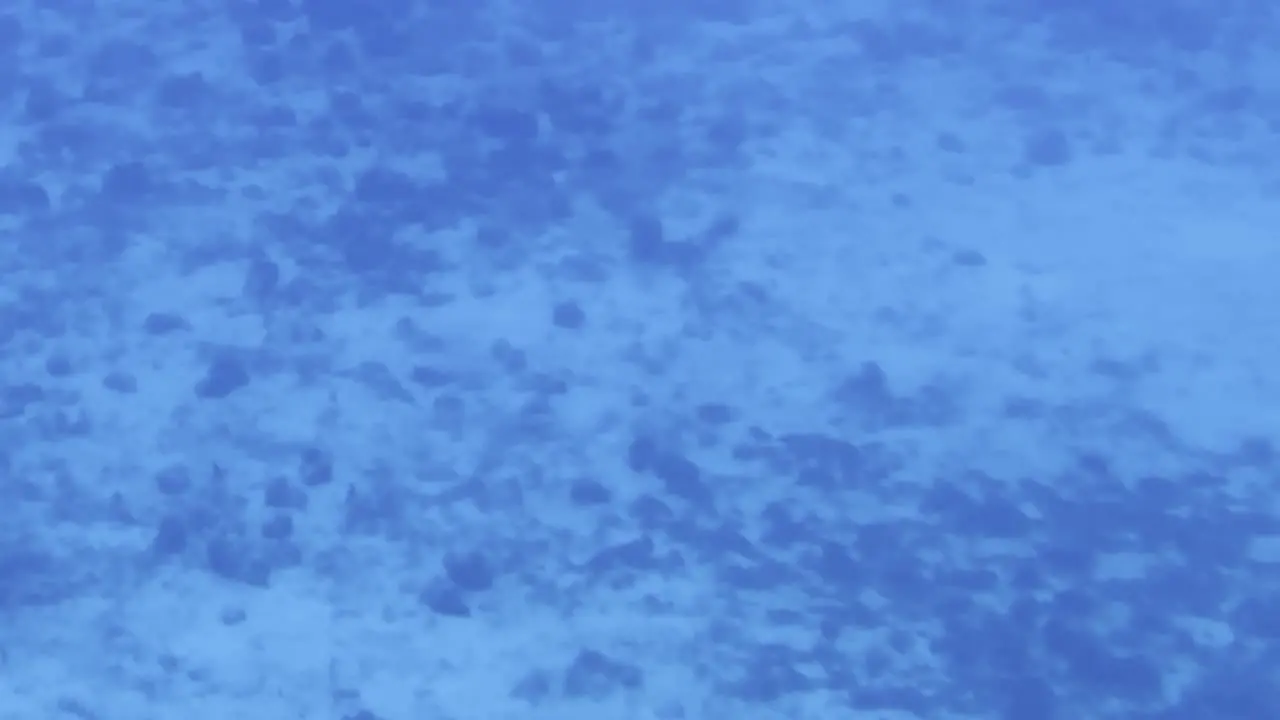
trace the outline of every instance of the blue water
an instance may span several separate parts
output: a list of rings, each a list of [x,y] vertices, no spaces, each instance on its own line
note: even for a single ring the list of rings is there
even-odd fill
[[[1275,720],[1280,717],[1280,379],[1280,44],[1280,10],[1260,1],[928,0],[833,2],[765,0],[191,0],[11,0],[0,13],[0,720],[1100,720]]]

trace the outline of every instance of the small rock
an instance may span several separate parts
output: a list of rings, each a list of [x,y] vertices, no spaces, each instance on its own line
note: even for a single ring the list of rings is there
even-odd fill
[[[420,594],[420,601],[435,613],[446,616],[463,618],[470,617],[472,613],[463,596],[456,588],[437,583],[433,583]]]
[[[263,300],[268,298],[276,292],[280,284],[280,268],[276,263],[268,258],[254,259],[247,270],[244,285],[244,293],[246,297],[256,300]]]
[[[184,330],[190,329],[190,325],[182,316],[171,313],[158,312],[148,314],[144,320],[143,325],[144,331],[151,335],[165,335]]]
[[[166,557],[183,554],[188,544],[189,535],[186,522],[175,514],[171,514],[161,520],[151,544],[151,552],[157,557]]]
[[[612,658],[596,650],[587,649],[580,651],[565,673],[564,682],[564,693],[571,697],[588,697],[599,698],[619,690],[637,689],[644,685],[644,672],[638,666]]]
[[[552,319],[555,326],[563,329],[574,330],[580,329],[585,325],[586,319],[585,313],[578,303],[569,301],[559,303],[553,308]]]
[[[603,504],[609,502],[612,498],[612,494],[604,485],[597,481],[589,479],[580,479],[573,482],[570,489],[570,499],[575,505],[586,506]]]
[[[226,398],[234,392],[248,385],[250,378],[248,371],[241,362],[224,356],[211,363],[204,376],[197,384],[195,390],[196,395],[203,399],[219,399]]]
[[[309,487],[327,485],[333,481],[334,475],[332,460],[328,453],[317,448],[308,448],[302,452],[300,474],[303,484]]]
[[[162,494],[168,496],[177,496],[185,493],[190,489],[192,482],[190,473],[186,467],[181,465],[173,465],[165,468],[156,474],[154,480],[157,490]]]
[[[29,405],[38,404],[45,400],[46,394],[43,388],[32,383],[17,383],[0,387],[0,418],[9,418],[21,416],[26,410]]]
[[[293,534],[293,523],[290,516],[282,514],[278,514],[265,521],[261,529],[261,533],[263,538],[271,540],[283,540],[291,538]]]
[[[246,619],[246,614],[243,608],[235,607],[227,607],[221,611],[219,617],[221,622],[225,625],[230,626],[234,626],[242,624]]]
[[[214,574],[225,579],[239,582],[258,587],[265,587],[269,584],[271,569],[268,564],[255,557],[247,543],[239,538],[228,535],[212,538],[207,547],[206,552],[207,568]]]
[[[480,592],[490,589],[494,582],[494,572],[488,560],[479,552],[467,552],[465,553],[446,553],[443,559],[443,564],[446,574],[454,586],[465,592]]]
[[[50,376],[60,378],[69,376],[72,372],[72,368],[70,360],[64,355],[53,355],[46,359],[45,364],[45,370]]]
[[[713,403],[700,404],[696,409],[696,415],[698,420],[704,424],[711,426],[721,426],[732,422],[736,419],[737,413],[729,406],[722,403]]]
[[[103,387],[116,393],[129,395],[136,394],[138,390],[138,383],[136,377],[129,373],[121,371],[112,371],[104,376],[102,382]]]
[[[279,476],[269,480],[264,491],[264,502],[269,507],[281,510],[297,510],[306,508],[308,503],[307,495],[305,491],[291,483],[288,479]]]
[[[525,675],[512,689],[510,693],[512,697],[526,700],[532,703],[540,702],[547,698],[551,692],[552,681],[549,673],[543,670],[534,670]]]

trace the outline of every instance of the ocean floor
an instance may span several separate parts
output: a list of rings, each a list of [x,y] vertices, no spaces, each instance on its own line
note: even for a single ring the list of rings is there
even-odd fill
[[[13,2],[0,12],[0,81],[5,89],[0,190],[0,718],[19,720],[624,720],[1273,719],[1280,716],[1280,495],[1280,378],[1280,228],[1276,17],[1241,2],[1127,10],[1096,2],[731,3],[718,0],[541,3],[288,0],[171,3]]]

